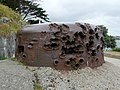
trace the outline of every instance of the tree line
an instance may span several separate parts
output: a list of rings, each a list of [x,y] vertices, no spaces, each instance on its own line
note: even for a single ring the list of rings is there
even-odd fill
[[[49,22],[49,18],[47,13],[46,15],[46,11],[41,7],[40,8],[40,4],[34,2],[36,1],[33,0],[0,0],[0,3],[7,6],[17,12],[22,16],[22,19],[27,21],[31,23],[36,23],[40,22],[41,23],[45,22]],[[35,20],[36,19],[38,20]]]

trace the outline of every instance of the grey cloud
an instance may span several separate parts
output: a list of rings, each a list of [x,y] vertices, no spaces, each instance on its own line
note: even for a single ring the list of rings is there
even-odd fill
[[[106,26],[109,30],[109,34],[114,35],[120,35],[119,30],[120,26],[119,21],[120,23],[120,7],[119,9],[120,4],[120,0],[43,0],[43,1],[42,5],[45,10],[46,10],[49,15],[50,19],[54,22],[58,21],[61,22],[75,22],[73,21],[88,22],[94,24],[102,24]]]

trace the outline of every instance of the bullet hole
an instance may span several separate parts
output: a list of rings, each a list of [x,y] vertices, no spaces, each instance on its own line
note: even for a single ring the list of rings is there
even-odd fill
[[[50,46],[53,48],[59,47],[58,46],[58,44],[54,42],[52,42]]]
[[[78,37],[79,35],[79,33],[77,32],[73,34],[75,35],[73,36]]]
[[[97,61],[100,59],[96,58],[96,62]]]
[[[75,41],[71,41],[67,40],[66,45],[71,45],[75,43]]]
[[[80,27],[84,30],[86,30],[86,27],[84,25],[80,25]]]
[[[97,50],[99,50],[100,46],[101,45],[97,45]]]
[[[57,37],[61,36],[60,30],[59,32],[55,32],[54,35]]]
[[[67,24],[62,24],[63,26],[69,29],[69,26],[65,25]]]
[[[101,50],[103,50],[103,46],[101,46]]]
[[[83,46],[81,45],[77,45],[76,48],[81,48]]]
[[[31,42],[28,44],[33,46],[34,42]]]
[[[83,51],[79,51],[80,54],[83,54],[85,52]]]
[[[77,69],[80,65],[79,64],[75,64],[75,66]]]
[[[93,29],[89,29],[89,34],[94,34],[94,30]]]
[[[89,38],[90,42],[92,40],[94,40],[94,38],[95,37],[91,36]]]
[[[85,37],[84,33],[81,31],[80,30],[79,35],[82,39],[83,38]]]
[[[70,60],[69,58],[70,62],[75,61],[75,58],[70,58]]]
[[[62,59],[66,58],[65,57],[65,54],[62,52],[59,57]]]
[[[63,41],[66,41],[67,39],[64,35],[62,38]]]
[[[85,52],[83,51],[80,50],[76,51],[76,53],[83,54]]]
[[[70,61],[66,60],[68,61],[65,61],[65,65],[68,66],[70,65]]]
[[[89,41],[89,46],[92,47],[93,47],[94,43],[94,41]]]
[[[99,38],[99,36],[97,32],[95,35],[98,40]]]
[[[56,42],[60,40],[57,38],[51,38],[50,41],[53,41]]]
[[[70,82],[70,80],[67,80],[67,82]]]
[[[80,59],[79,62],[80,63],[82,64],[84,61],[84,59]]]
[[[70,39],[70,36],[68,35],[65,36],[67,37],[65,38]]]
[[[98,28],[95,28],[95,32],[97,32]]]
[[[94,50],[92,50],[92,54],[91,52],[92,56],[96,56],[96,51]]]
[[[85,25],[79,24],[81,23],[75,23],[82,28],[83,30],[87,30],[86,29]]]
[[[47,49],[51,49],[51,43],[50,42],[46,42],[44,45],[45,48]]]
[[[24,53],[24,46],[20,46],[19,44],[18,49],[18,53]]]
[[[104,42],[103,36],[102,38],[101,36],[101,41]]]
[[[58,60],[54,60],[54,64],[56,65],[60,62]]]
[[[23,55],[24,59],[26,56],[24,53]]]
[[[86,43],[86,47],[89,47],[89,43]]]
[[[67,54],[74,54],[74,49],[71,47],[64,52]]]
[[[32,41],[37,42],[39,40],[37,38],[33,38]]]

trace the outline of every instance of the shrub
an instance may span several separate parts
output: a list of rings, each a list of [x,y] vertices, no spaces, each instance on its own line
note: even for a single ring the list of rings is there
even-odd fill
[[[8,7],[1,4],[0,5],[0,36],[3,35],[5,36],[18,31],[21,27],[20,23],[18,23],[22,20],[20,15],[12,10],[13,9],[8,8]]]
[[[5,57],[0,57],[0,60],[4,60],[8,58]]]
[[[120,52],[120,48],[114,48],[111,50],[115,51]]]

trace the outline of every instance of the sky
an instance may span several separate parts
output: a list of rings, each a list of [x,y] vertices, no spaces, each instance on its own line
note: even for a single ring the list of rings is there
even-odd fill
[[[43,9],[45,9],[48,14],[51,21],[54,22],[82,22],[89,23],[97,25],[103,25],[107,27],[108,29],[108,34],[111,35],[116,36],[120,36],[120,0],[42,0],[42,3],[40,1],[41,6],[42,5]]]

